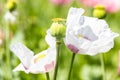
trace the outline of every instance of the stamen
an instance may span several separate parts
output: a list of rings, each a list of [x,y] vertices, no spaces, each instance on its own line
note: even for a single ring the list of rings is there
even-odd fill
[[[79,34],[78,33],[78,38],[83,38],[83,36]]]
[[[38,62],[38,61],[46,56],[46,54],[40,54],[39,56],[34,59],[34,63]]]

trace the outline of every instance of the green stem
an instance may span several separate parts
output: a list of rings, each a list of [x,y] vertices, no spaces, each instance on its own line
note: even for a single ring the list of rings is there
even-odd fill
[[[105,72],[104,59],[104,54],[100,54],[101,65],[102,73],[103,80],[106,80]]]
[[[60,45],[61,43],[59,39],[56,39],[56,53],[57,51],[56,60],[56,64],[54,74],[54,80],[56,80],[57,76],[58,69],[59,59],[60,49]]]
[[[75,55],[77,54],[73,53],[72,56],[70,67],[68,76],[68,80],[70,80],[72,69],[75,58]]]
[[[50,77],[48,72],[47,71],[46,76],[47,80],[50,80]]]
[[[11,69],[10,62],[10,57],[9,44],[9,26],[10,28],[9,23],[10,22],[6,23],[5,36],[5,47],[6,51],[5,49],[6,59],[6,72],[7,70],[6,75],[7,80],[11,80],[11,76],[10,69]]]

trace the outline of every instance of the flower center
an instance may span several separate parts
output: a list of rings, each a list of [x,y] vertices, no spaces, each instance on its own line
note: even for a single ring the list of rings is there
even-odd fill
[[[77,37],[79,38],[83,38],[90,41],[94,41],[98,39],[98,37],[94,34],[92,30],[89,26],[84,26],[86,27],[83,27],[77,30],[76,33]]]
[[[84,36],[80,34],[78,34],[78,38],[84,38]]]

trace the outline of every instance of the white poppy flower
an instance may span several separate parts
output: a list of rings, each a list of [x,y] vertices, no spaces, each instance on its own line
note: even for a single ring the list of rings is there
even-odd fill
[[[18,14],[16,11],[12,12],[7,11],[4,17],[5,21],[9,21],[10,23],[14,23],[16,21],[16,17]]]
[[[81,15],[84,13],[84,9],[80,8],[70,8],[67,19],[66,26],[67,24],[67,29],[66,33],[65,42],[69,49],[75,53],[85,54],[90,55],[94,55],[98,53],[103,53],[109,51],[112,47],[113,49],[114,43],[114,38],[118,36],[118,34],[111,31],[109,27],[108,26],[108,25],[105,20],[103,20],[95,18],[83,16]]]
[[[39,73],[43,73],[51,71],[55,66],[56,52],[56,51],[55,47],[51,47],[46,50],[43,51],[39,53],[34,56],[34,53],[24,45],[20,43],[18,43],[11,45],[10,48],[13,53],[19,58],[21,62],[13,71],[25,71],[27,73],[32,73],[36,74]]]

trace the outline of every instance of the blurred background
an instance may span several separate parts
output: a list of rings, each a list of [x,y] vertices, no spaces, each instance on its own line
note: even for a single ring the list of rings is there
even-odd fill
[[[93,8],[95,4],[100,3],[95,0],[15,0],[16,4],[15,14],[13,12],[11,13],[15,15],[15,21],[14,19],[9,25],[7,24],[5,16],[8,11],[6,7],[7,2],[11,0],[0,0],[0,80],[46,80],[46,78],[45,74],[27,74],[23,72],[15,72],[11,71],[20,63],[20,60],[11,52],[9,52],[9,44],[13,42],[22,42],[36,54],[48,48],[48,46],[46,42],[45,41],[45,37],[47,29],[50,27],[52,22],[51,19],[58,17],[65,18],[67,17],[68,11],[70,7],[80,7],[84,8],[86,12],[85,13],[84,15],[88,16],[92,16]],[[72,80],[102,80],[101,70],[100,63],[99,54],[95,56],[81,55],[77,55],[74,63],[73,68],[71,79]],[[118,65],[120,56],[118,56],[118,52],[120,48],[120,37],[117,37],[115,40],[114,48],[113,48],[108,52],[104,54],[105,58],[105,64],[107,80],[120,80],[120,77],[118,71]],[[111,30],[120,34],[120,12],[119,10],[120,6],[117,1],[120,1],[118,0],[113,0],[118,4],[111,4],[110,1],[113,3],[112,0],[98,0],[99,1],[105,1],[103,4],[105,5],[107,13],[107,15],[105,19],[108,23]],[[65,44],[62,44],[62,50],[60,56],[60,60],[58,76],[58,80],[67,80],[68,72],[69,69],[72,52],[65,47]],[[53,72],[51,70],[50,75],[52,78]],[[108,8],[108,2],[109,3],[110,11]],[[113,10],[113,9],[117,7],[117,10]],[[7,78],[5,77],[9,77],[9,79]]]

